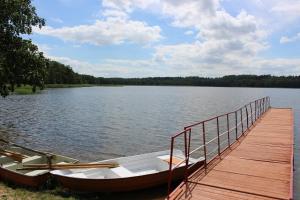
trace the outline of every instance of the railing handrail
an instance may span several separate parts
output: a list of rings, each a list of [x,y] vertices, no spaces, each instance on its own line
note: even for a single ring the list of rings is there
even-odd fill
[[[218,118],[225,116],[228,114],[232,114],[240,110],[248,105],[249,105],[256,102],[256,101],[263,100],[265,98],[269,98],[268,96],[263,98],[262,98],[252,101],[245,105],[234,111],[228,112],[214,117],[208,118],[210,119],[203,120],[199,122],[195,122],[195,123],[188,126],[185,126],[184,129],[194,127],[192,126],[200,125],[202,123],[210,121],[215,119]]]
[[[194,124],[184,127],[184,130],[175,134],[171,138],[171,143],[169,169],[168,192],[168,199],[171,192],[171,187],[173,171],[177,168],[184,163],[186,163],[185,168],[185,177],[184,179],[187,183],[188,175],[188,170],[191,166],[189,168],[189,159],[190,155],[199,150],[203,147],[205,161],[204,159],[205,168],[207,165],[207,156],[218,150],[218,154],[214,158],[221,154],[221,145],[227,141],[225,140],[220,143],[220,136],[227,134],[228,144],[226,148],[222,152],[231,146],[230,136],[230,132],[236,130],[236,136],[235,141],[239,139],[253,124],[258,119],[270,108],[270,97],[266,95],[266,97],[255,100],[245,105],[234,111],[213,117],[209,119],[194,123]],[[172,167],[173,152],[174,148],[175,139],[183,135],[184,137],[184,159]],[[201,124],[202,132],[202,145],[200,145],[196,148],[190,151],[191,140],[192,128]],[[206,141],[206,136],[205,123],[213,120],[217,120],[217,136],[207,142]],[[218,147],[214,149],[214,151],[207,153],[206,145],[217,139],[218,139]],[[227,130],[220,133],[219,119],[226,116]],[[235,126],[230,128],[230,124],[229,115],[235,114]],[[238,127],[241,126],[241,133],[238,137]],[[243,108],[245,116],[243,120]],[[238,112],[240,112],[240,117],[238,117]],[[255,107],[252,109],[252,105]],[[246,119],[246,125],[244,123]],[[247,109],[250,108],[250,110]]]

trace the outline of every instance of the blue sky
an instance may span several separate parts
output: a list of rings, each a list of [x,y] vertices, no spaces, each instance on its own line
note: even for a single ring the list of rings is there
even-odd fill
[[[284,75],[300,75],[300,0],[281,1],[277,0],[251,0],[247,1],[239,0],[163,0],[53,0],[49,1],[33,0],[33,3],[37,9],[38,15],[46,19],[46,26],[41,29],[34,28],[33,34],[29,36],[32,40],[47,57],[71,66],[77,72],[96,76],[111,77],[138,77],[161,76],[205,76],[214,77],[232,74],[261,74]]]

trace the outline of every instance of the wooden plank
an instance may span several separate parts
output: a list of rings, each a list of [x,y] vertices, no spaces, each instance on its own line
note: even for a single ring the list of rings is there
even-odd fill
[[[237,174],[228,172],[224,172],[215,170],[211,170],[199,183],[206,184],[217,187],[221,187],[230,190],[236,190],[242,193],[252,193],[258,195],[263,195],[272,197],[277,198],[288,199],[289,189],[289,181],[285,181],[265,178],[252,176],[251,175]]]
[[[217,188],[201,185],[197,185],[194,190],[192,194],[192,199],[199,200],[206,199],[223,200],[227,199],[225,200],[272,200],[273,198],[264,197],[256,195],[244,193],[228,190]]]
[[[279,180],[289,181],[290,166],[289,164],[279,163],[262,162],[258,161],[242,159],[236,158],[232,156],[227,156],[225,159],[216,166],[213,168],[216,170],[234,173],[260,177],[272,179]],[[268,170],[271,169],[273,170]]]
[[[265,135],[263,136],[255,136],[252,134],[247,136],[247,140],[243,142],[245,143],[243,144],[253,144],[270,145],[274,145],[290,147],[292,144],[292,142],[291,141],[282,139],[282,137],[272,137],[272,140],[271,140],[267,137]]]
[[[271,150],[271,148],[258,148],[252,147],[254,148],[242,148],[238,150],[233,151],[230,155],[239,158],[244,159],[257,160],[269,162],[279,162],[288,163],[290,162],[290,158],[289,158],[291,151],[290,153],[290,149],[286,149],[288,150],[286,151],[281,150],[277,152]]]

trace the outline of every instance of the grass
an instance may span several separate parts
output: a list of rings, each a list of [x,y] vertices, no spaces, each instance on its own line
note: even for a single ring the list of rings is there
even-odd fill
[[[32,86],[26,85],[20,87],[16,87],[14,93],[20,95],[26,95],[40,93],[40,88],[39,90],[38,86],[35,93],[32,92]]]
[[[123,85],[110,85],[112,84],[103,85],[85,84],[48,84],[44,86],[47,88],[45,89],[50,88],[70,88],[87,87],[99,86],[104,87],[119,87]],[[35,93],[32,92],[32,86],[27,85],[23,85],[23,86],[15,88],[14,94],[21,95],[26,95],[39,94],[41,91],[38,87]]]
[[[131,192],[111,193],[73,193],[63,189],[57,185],[55,189],[46,189],[36,190],[17,186],[11,183],[4,182],[0,182],[0,200],[98,200],[96,199],[103,200],[101,199],[110,200],[117,200],[121,199],[140,200],[140,199],[147,200],[161,200],[165,199],[166,195],[166,186],[161,186],[154,188]],[[51,187],[53,188],[53,184]]]
[[[46,84],[46,88],[69,88],[84,87],[92,87],[97,86],[106,87],[104,86],[111,87],[119,87],[123,85],[106,84]]]
[[[92,87],[97,85],[89,84],[48,84],[47,83],[46,88],[68,88],[83,87]]]
[[[63,196],[63,192],[58,189],[48,190],[38,191],[40,190],[32,190],[24,188],[18,187],[5,183],[0,183],[0,200],[73,200],[77,199],[68,195]]]

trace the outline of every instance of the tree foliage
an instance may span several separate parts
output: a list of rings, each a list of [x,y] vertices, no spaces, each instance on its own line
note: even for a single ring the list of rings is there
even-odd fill
[[[31,34],[33,26],[41,27],[45,24],[45,20],[36,15],[35,7],[31,5],[31,0],[0,0],[0,95],[4,96],[8,95],[10,91],[14,91],[15,86],[19,86],[22,84],[28,84],[33,86],[33,92],[38,87],[43,88],[47,64],[47,60],[34,44],[29,40],[24,39],[19,35],[24,34]]]

